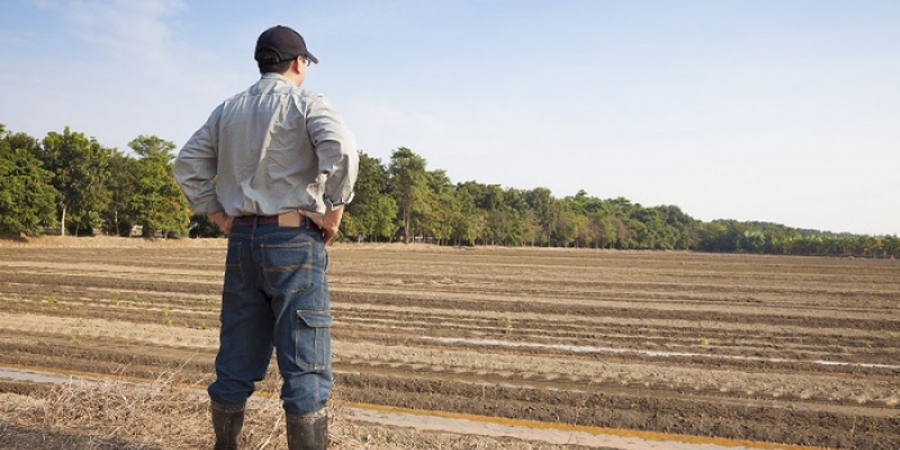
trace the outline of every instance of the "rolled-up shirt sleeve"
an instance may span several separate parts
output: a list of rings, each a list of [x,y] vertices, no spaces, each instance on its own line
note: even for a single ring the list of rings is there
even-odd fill
[[[322,96],[318,96],[310,103],[307,118],[307,130],[311,142],[314,146],[319,160],[319,173],[325,176],[323,202],[332,210],[352,201],[354,194],[354,187],[358,172],[358,153],[355,139],[346,126],[340,113]]]
[[[217,197],[214,181],[217,173],[217,135],[216,130],[222,109],[221,105],[211,115],[206,123],[200,128],[193,135],[180,151],[176,159],[173,170],[173,174],[195,214],[208,214],[225,210]]]

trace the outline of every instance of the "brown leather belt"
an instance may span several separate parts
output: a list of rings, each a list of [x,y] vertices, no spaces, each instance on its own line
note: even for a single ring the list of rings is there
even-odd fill
[[[318,227],[312,220],[307,217],[296,212],[289,212],[278,215],[252,215],[238,216],[234,218],[233,225],[253,225],[254,223],[259,226],[264,225],[273,225],[281,227],[303,227],[317,229]]]

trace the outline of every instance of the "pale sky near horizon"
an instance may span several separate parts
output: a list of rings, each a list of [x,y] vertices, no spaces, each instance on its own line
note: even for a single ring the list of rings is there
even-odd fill
[[[274,23],[297,28],[321,63],[310,68],[305,87],[326,95],[340,109],[364,152],[387,163],[392,150],[405,145],[425,158],[429,169],[444,169],[453,182],[474,181],[522,189],[548,187],[557,198],[575,194],[580,189],[602,199],[624,197],[646,206],[673,204],[699,220],[727,219],[768,221],[801,228],[882,235],[900,233],[900,1],[755,0],[707,1],[536,1],[516,0],[304,1],[116,0],[5,0],[0,22],[0,120],[8,129],[41,138],[68,125],[108,146],[123,149],[137,135],[155,135],[182,145],[222,100],[246,88],[258,78],[252,51],[258,34]]]

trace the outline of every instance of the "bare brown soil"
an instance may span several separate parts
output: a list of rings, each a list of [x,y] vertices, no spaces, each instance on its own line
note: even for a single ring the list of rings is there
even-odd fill
[[[900,449],[900,261],[891,260],[546,249],[454,248],[383,246],[333,246],[330,251],[336,382],[345,401],[543,421],[851,449]],[[56,238],[27,243],[0,242],[0,363],[153,379],[161,372],[175,372],[179,382],[195,385],[210,382],[217,341],[219,294],[225,241],[160,241]]]

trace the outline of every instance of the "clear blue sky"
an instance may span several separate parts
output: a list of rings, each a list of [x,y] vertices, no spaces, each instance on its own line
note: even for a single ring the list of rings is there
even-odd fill
[[[68,125],[97,139],[104,145],[123,149],[139,134],[153,134],[182,145],[220,101],[252,84],[259,76],[252,57],[256,36],[270,25],[283,24],[297,28],[321,63],[311,68],[305,87],[327,95],[343,114],[365,152],[387,163],[392,150],[405,145],[427,159],[429,169],[444,169],[454,182],[469,181],[526,189],[544,186],[560,198],[582,190],[601,198],[624,197],[647,206],[673,203],[696,218],[774,221],[795,227],[874,234],[900,234],[900,1],[757,0],[747,1],[500,1],[393,1],[5,0],[0,25],[0,120],[8,129],[41,138]]]

